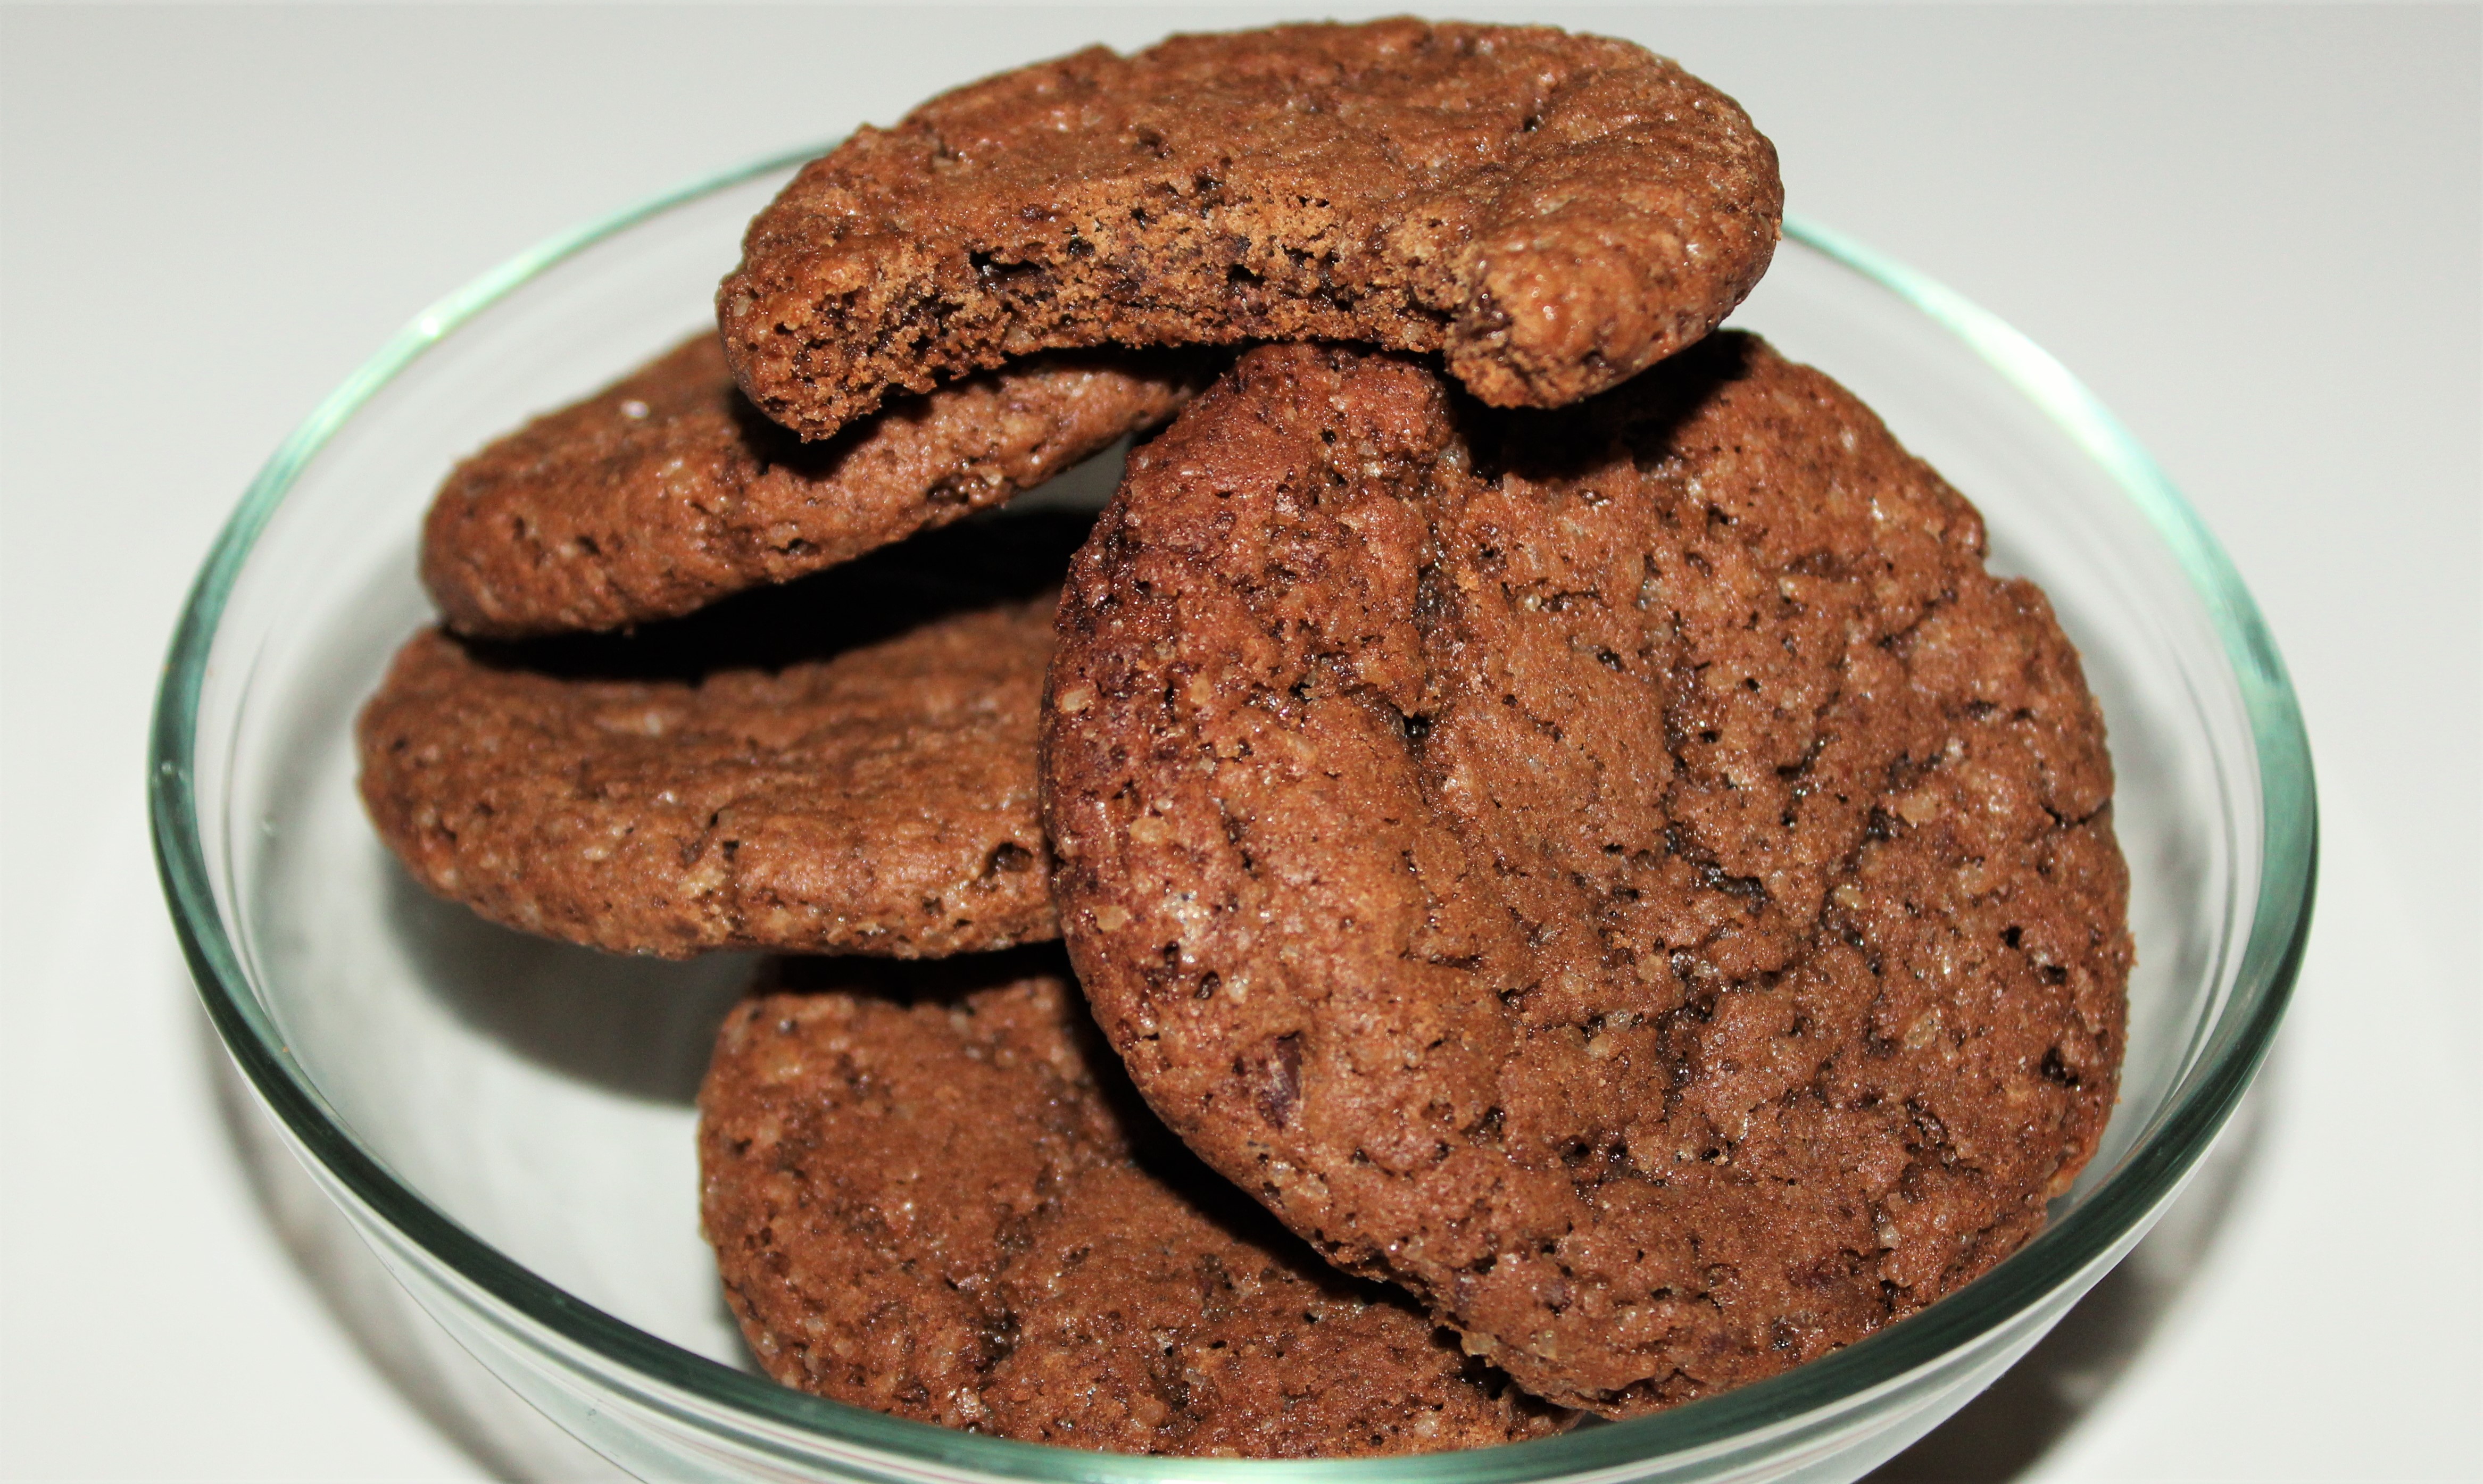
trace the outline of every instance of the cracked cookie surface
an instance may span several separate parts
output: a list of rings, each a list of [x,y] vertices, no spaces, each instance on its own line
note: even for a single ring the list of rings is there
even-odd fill
[[[795,584],[761,590],[638,633],[486,646],[427,629],[405,646],[359,722],[361,797],[382,836],[423,885],[508,926],[615,951],[682,956],[716,947],[930,956],[1055,937],[1034,781],[1036,710],[1052,639],[1053,592],[1084,521],[1028,514],[933,532]]]
[[[1343,1266],[1402,1281],[1535,1393],[1620,1415],[1761,1378],[1864,1336],[1968,1282],[2024,1240],[2094,1150],[2115,1097],[2131,950],[2100,713],[2041,593],[1987,573],[1977,513],[1829,378],[1726,332],[1589,403],[1557,412],[1493,412],[1404,358],[1302,345],[1257,350],[1144,450],[1072,567],[1046,703],[1044,792],[1064,935],[1101,1023],[1150,1103],[1193,1149]]]
[[[1203,383],[1214,363],[1200,354],[1104,352],[1035,358],[904,399],[825,443],[808,445],[761,415],[738,391],[715,335],[700,334],[591,398],[538,418],[461,463],[444,483],[425,517],[421,576],[450,628],[472,637],[512,638],[614,628],[681,616],[735,592],[814,572],[1030,490],[1125,437],[1164,422]]]
[[[1559,406],[1609,386],[1705,333],[1759,280],[1775,245],[1782,195],[1773,147],[1729,97],[1632,43],[1543,28],[1435,25],[1402,19],[1176,38],[1126,58],[1100,47],[986,79],[930,101],[890,129],[866,128],[809,167],[750,225],[741,264],[718,290],[719,325],[742,385],[768,415],[813,438],[833,433],[887,395],[1049,347],[1335,339],[1442,353],[1468,389],[1495,405]]]
[[[1402,1294],[1337,1273],[1173,1142],[1130,1093],[1055,949],[902,966],[817,960],[778,965],[775,983],[727,1017],[699,1101],[704,1227],[716,1251],[729,1300],[761,1365],[781,1383],[898,1416],[1032,1442],[1133,1452],[1300,1457],[1476,1446],[1552,1433],[1565,1420],[1468,1358]]]

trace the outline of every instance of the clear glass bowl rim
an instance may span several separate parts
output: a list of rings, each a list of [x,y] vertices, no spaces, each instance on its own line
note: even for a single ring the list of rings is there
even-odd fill
[[[2082,383],[2025,335],[1952,290],[1829,228],[1788,216],[1783,234],[1871,279],[1958,336],[2064,429],[2117,482],[2176,559],[2206,607],[2235,678],[2256,749],[2262,817],[2260,873],[2252,924],[2229,996],[2148,1137],[2092,1196],[1987,1276],[1905,1322],[1783,1375],[1666,1412],[1519,1445],[1443,1455],[1332,1461],[1165,1460],[1056,1448],[952,1432],[815,1398],[694,1354],[578,1301],[472,1235],[398,1180],[340,1126],[258,1003],[216,903],[194,788],[193,763],[205,670],[227,601],[266,522],[327,441],[397,374],[481,311],[553,265],[666,211],[824,152],[817,146],[767,157],[684,185],[539,245],[432,305],[353,374],[277,449],[220,533],[188,596],[169,650],[151,724],[150,822],[157,865],[182,947],[215,1028],[259,1096],[326,1174],[416,1249],[525,1319],[647,1382],[761,1424],[917,1461],[1025,1478],[1151,1479],[1176,1468],[1184,1477],[1388,1479],[1528,1480],[1699,1452],[1804,1417],[1841,1410],[1999,1329],[2118,1251],[2176,1192],[2224,1125],[2272,1044],[2307,943],[2316,871],[2317,821],[2310,756],[2297,699],[2271,633],[2228,555],[2148,453]]]

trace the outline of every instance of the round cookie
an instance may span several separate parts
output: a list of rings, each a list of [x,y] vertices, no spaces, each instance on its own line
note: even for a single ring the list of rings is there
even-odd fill
[[[1575,410],[1495,413],[1457,396],[1419,361],[1300,345],[1257,350],[1142,451],[1072,568],[1046,702],[1044,796],[1064,935],[1100,1021],[1149,1101],[1191,1147],[1340,1264],[1402,1282],[1532,1392],[1620,1415],[1749,1382],[1855,1339],[1962,1285],[2023,1241],[2093,1151],[2115,1097],[2131,949],[2100,713],[2041,593],[1988,574],[1977,513],[1829,379],[1728,332]]]
[[[827,444],[807,446],[759,414],[737,391],[715,335],[703,333],[590,399],[534,420],[457,465],[425,518],[421,577],[452,630],[500,639],[620,627],[682,615],[734,592],[815,571],[1037,486],[1130,434],[1161,424],[1203,384],[1214,363],[1195,353],[1098,353],[1020,362],[899,402]]]
[[[1445,354],[1454,375],[1494,405],[1560,406],[1607,387],[1706,333],[1757,283],[1775,249],[1782,198],[1773,147],[1727,96],[1633,43],[1544,28],[1441,25],[1400,19],[1175,38],[1126,59],[1101,47],[992,77],[930,101],[891,129],[865,128],[803,172],[749,226],[742,263],[718,290],[719,324],[741,384],[769,416],[812,438],[832,434],[887,395],[1045,348],[1340,338]]]
[[[1130,1452],[1297,1457],[1471,1447],[1553,1433],[1566,1420],[1465,1356],[1404,1295],[1340,1275],[1180,1149],[1129,1093],[1055,950],[902,966],[811,960],[782,967],[787,984],[741,1003],[725,1021],[700,1099],[704,1230],[714,1246],[729,1300],[761,1365],[783,1384],[907,1418],[1032,1442]]]
[[[926,535],[796,584],[758,591],[639,633],[493,647],[429,629],[407,644],[360,719],[360,794],[382,836],[423,885],[507,925],[610,950],[678,956],[727,946],[931,956],[1055,937],[1035,794],[1035,714],[1051,643],[1052,593],[1082,521],[1015,516]]]

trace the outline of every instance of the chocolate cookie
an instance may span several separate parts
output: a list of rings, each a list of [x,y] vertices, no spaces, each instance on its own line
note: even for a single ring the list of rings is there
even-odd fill
[[[719,289],[719,323],[741,384],[768,415],[813,438],[835,432],[888,394],[1050,347],[1327,338],[1446,353],[1453,373],[1487,403],[1553,407],[1608,387],[1708,332],[1756,283],[1774,252],[1782,199],[1774,149],[1731,100],[1667,61],[1624,41],[1538,28],[1428,24],[1405,19],[1176,38],[1125,59],[1100,47],[994,77],[932,100],[889,131],[867,127],[803,172],[750,225],[741,265]]]
[[[425,523],[421,576],[452,630],[499,638],[614,628],[685,614],[731,593],[820,570],[1028,490],[1133,433],[1162,423],[1203,384],[1214,363],[1196,353],[1099,353],[1021,362],[897,403],[829,443],[807,446],[759,414],[738,392],[714,335],[700,335],[592,398],[537,419],[459,464],[436,497]]]
[[[1131,1452],[1295,1457],[1474,1446],[1550,1433],[1564,1420],[1466,1356],[1402,1294],[1340,1275],[1180,1149],[1131,1097],[1055,950],[897,967],[812,960],[783,969],[802,992],[761,993],[727,1018],[699,1102],[705,1222],[732,1305],[761,1365],[784,1384],[903,1417],[1028,1441]]]
[[[1762,1377],[1856,1338],[1962,1285],[2023,1241],[2093,1151],[2115,1097],[2130,949],[2102,723],[2074,653],[2035,587],[1989,575],[1977,513],[1829,379],[1726,333],[1575,410],[1495,414],[1409,359],[1302,345],[1257,350],[1144,450],[1073,566],[1047,698],[1045,798],[1064,935],[1101,1022],[1150,1103],[1204,1157],[1348,1269],[1398,1278],[1537,1395],[1622,1415]]]
[[[494,647],[426,630],[405,648],[360,719],[361,796],[383,837],[424,885],[507,925],[616,951],[680,956],[727,946],[926,956],[1054,938],[1046,848],[1035,815],[1035,719],[1056,582],[1081,522],[1030,516],[979,522],[916,539],[801,583],[756,592],[639,633]]]

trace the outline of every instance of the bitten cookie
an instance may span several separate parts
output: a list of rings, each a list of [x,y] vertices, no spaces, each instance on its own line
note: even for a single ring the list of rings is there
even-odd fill
[[[926,535],[791,586],[765,589],[639,633],[492,647],[427,630],[407,645],[359,721],[362,799],[382,836],[423,885],[506,925],[611,950],[679,956],[725,946],[928,956],[1049,939],[1056,935],[1034,792],[1035,713],[1051,643],[1052,592],[1082,523],[1026,516]]]
[[[737,391],[715,336],[703,333],[589,400],[538,418],[459,464],[436,496],[425,522],[421,577],[452,630],[495,639],[613,628],[680,616],[734,592],[815,571],[1031,489],[1130,434],[1161,424],[1211,376],[1215,362],[1196,353],[1095,353],[1021,362],[898,402],[827,444],[807,446],[759,414]]]
[[[2033,585],[1990,577],[1977,513],[1829,378],[1724,333],[1567,412],[1491,413],[1412,360],[1306,345],[1257,350],[1144,450],[1071,569],[1047,702],[1045,796],[1065,938],[1100,1021],[1152,1106],[1209,1162],[1348,1269],[1399,1279],[1537,1395],[1623,1415],[1760,1378],[1859,1338],[1962,1285],[2026,1239],[2094,1150],[2115,1097],[2131,949],[2101,719],[2074,652]]]
[[[1401,1294],[1338,1274],[1180,1149],[1138,1105],[1088,1021],[1056,950],[901,967],[817,960],[782,967],[788,984],[744,1002],[726,1020],[699,1102],[704,1220],[732,1305],[761,1365],[784,1384],[907,1418],[1033,1442],[1131,1452],[1302,1457],[1478,1446],[1556,1432],[1564,1419],[1467,1357]]]
[[[1050,347],[1323,338],[1440,352],[1470,391],[1494,405],[1561,405],[1607,387],[1706,333],[1756,284],[1775,249],[1782,198],[1774,148],[1728,97],[1633,43],[1548,29],[1437,24],[1402,19],[1175,38],[1126,59],[1100,47],[993,77],[932,100],[892,129],[866,128],[804,171],[750,225],[741,265],[719,288],[719,324],[741,384],[768,415],[813,438],[833,433],[890,394]]]

